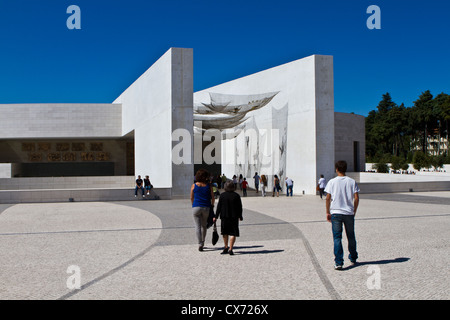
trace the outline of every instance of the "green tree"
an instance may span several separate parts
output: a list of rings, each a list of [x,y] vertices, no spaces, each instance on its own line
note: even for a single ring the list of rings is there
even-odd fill
[[[415,120],[415,126],[417,131],[422,131],[422,150],[426,155],[427,151],[427,143],[428,131],[429,129],[433,130],[433,122],[434,118],[433,109],[433,96],[429,90],[427,90],[420,95],[418,100],[414,101]]]
[[[414,153],[412,164],[413,164],[414,169],[419,170],[423,168],[429,168],[431,165],[431,158],[426,154],[422,151],[418,151]]]
[[[391,159],[391,168],[396,171],[399,170],[407,170],[408,168],[408,164],[405,158],[397,156],[393,156]]]

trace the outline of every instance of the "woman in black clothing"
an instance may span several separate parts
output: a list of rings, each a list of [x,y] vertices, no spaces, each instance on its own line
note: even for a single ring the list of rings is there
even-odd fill
[[[230,181],[225,184],[224,192],[220,195],[214,220],[215,222],[219,216],[221,220],[221,233],[223,237],[225,247],[221,254],[230,253],[228,254],[233,255],[233,249],[236,239],[239,235],[239,220],[242,221],[243,219],[242,213],[243,211],[241,199],[240,195],[234,191],[235,187],[234,182]],[[228,245],[228,240],[230,240],[230,245]]]

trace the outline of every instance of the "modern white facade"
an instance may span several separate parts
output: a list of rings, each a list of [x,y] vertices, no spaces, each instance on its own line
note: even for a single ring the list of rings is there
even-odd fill
[[[329,56],[314,55],[194,93],[195,110],[197,106],[212,104],[217,110],[220,105],[235,104],[233,96],[243,104],[243,97],[247,97],[248,104],[254,103],[258,96],[265,93],[272,99],[267,104],[246,114],[247,120],[238,126],[241,130],[238,137],[222,141],[222,172],[228,177],[243,174],[252,187],[255,173],[268,175],[269,179],[269,191],[272,187],[272,178],[276,174],[283,182],[287,176],[294,181],[294,194],[315,194],[317,181],[322,173],[327,179],[334,177],[334,160],[345,160],[350,164],[349,169],[362,170],[364,162],[364,117],[344,114],[339,114],[335,118],[334,105],[333,58]],[[353,167],[355,150],[353,149],[355,141],[359,146],[357,160],[362,166]],[[335,132],[335,126],[341,127],[344,122],[346,127]],[[218,101],[217,93],[223,95],[222,101]]]
[[[294,193],[314,194],[316,182],[321,173],[330,179],[334,174],[334,161],[342,159],[353,162],[356,151],[350,146],[341,147],[345,140],[354,146],[355,141],[359,143],[359,166],[364,167],[364,118],[344,114],[334,117],[333,57],[314,55],[194,93],[193,88],[193,49],[171,48],[111,104],[0,104],[0,178],[40,178],[52,176],[106,176],[129,176],[132,182],[137,175],[149,175],[155,188],[170,190],[169,197],[183,197],[188,195],[194,174],[194,163],[198,158],[197,150],[205,151],[205,142],[199,147],[195,142],[194,120],[198,118],[201,107],[207,112],[217,102],[222,109],[211,116],[218,118],[205,123],[220,128],[222,135],[233,130],[236,136],[222,141],[217,151],[220,156],[219,172],[229,176],[243,174],[250,183],[255,172],[288,176],[295,181]],[[188,160],[180,164],[173,161],[173,148],[180,142],[171,133],[180,128],[192,137],[188,145]],[[355,127],[351,133],[347,131],[335,132],[335,126]],[[8,179],[0,179],[0,190],[8,189]],[[239,104],[239,112],[229,108],[225,112],[224,105]],[[257,133],[256,139],[245,138],[250,129]]]

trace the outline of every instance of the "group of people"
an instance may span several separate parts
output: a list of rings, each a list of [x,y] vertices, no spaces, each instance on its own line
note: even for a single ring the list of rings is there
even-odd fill
[[[241,173],[238,178],[237,175],[233,175],[230,181],[234,184],[235,190],[242,190],[242,197],[247,197],[249,186],[247,179]],[[253,175],[255,190],[257,194],[259,192],[259,188],[261,185],[261,193],[264,198],[267,194],[267,189],[269,180],[268,176],[264,174],[259,176],[257,172]],[[230,180],[223,174],[216,177],[211,177],[210,181],[214,188],[220,189],[220,188],[224,189],[226,182]],[[279,177],[275,174],[273,178],[273,189],[272,196],[279,196],[280,191],[282,191],[281,183]],[[286,177],[285,181],[286,187],[286,196],[293,196],[293,180],[287,177]],[[215,194],[221,194],[216,191]]]
[[[243,220],[243,208],[240,195],[235,192],[237,185],[233,180],[227,180],[222,186],[225,192],[220,195],[215,213],[214,211],[215,197],[210,181],[209,173],[201,168],[195,175],[195,183],[191,186],[190,196],[199,251],[203,252],[208,225],[208,219],[212,218],[214,225],[219,217],[221,221],[221,232],[224,244],[224,248],[221,254],[233,255],[233,249],[236,239],[240,235],[238,222]],[[337,161],[335,167],[336,177],[327,182],[322,174],[319,180],[318,187],[321,198],[326,193],[326,220],[331,223],[334,244],[335,270],[341,270],[344,263],[342,241],[344,227],[348,241],[349,259],[351,264],[355,264],[358,257],[354,227],[355,217],[359,202],[359,194],[360,190],[356,182],[346,175],[347,165],[346,161]],[[257,193],[261,182],[264,195],[267,181],[263,176],[259,177],[256,172],[254,178]],[[275,174],[274,179],[274,192],[279,192],[279,179]],[[287,192],[292,194],[293,183],[286,178]]]
[[[190,190],[190,196],[192,207],[195,226],[195,231],[197,238],[199,251],[203,251],[208,225],[208,220],[212,215],[212,220],[215,225],[217,218],[221,218],[221,233],[223,237],[224,247],[222,254],[234,255],[233,248],[237,237],[239,237],[239,221],[243,221],[243,209],[240,195],[235,192],[235,184],[231,181],[226,181],[223,187],[225,192],[220,195],[215,214],[214,211],[215,195],[211,185],[208,171],[201,169],[195,174],[195,181]]]
[[[141,190],[142,193],[142,197],[146,197],[145,196],[150,194],[150,192],[153,187],[153,186],[151,183],[148,175],[146,175],[144,179],[141,179],[141,177],[139,174],[136,180],[135,191],[135,197],[137,197],[138,190]]]

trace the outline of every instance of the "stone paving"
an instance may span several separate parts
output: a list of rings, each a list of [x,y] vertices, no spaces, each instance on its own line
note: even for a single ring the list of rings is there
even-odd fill
[[[212,229],[208,231],[206,248],[204,252],[197,251],[194,227],[189,200],[130,201],[116,202],[78,202],[34,204],[0,205],[0,300],[20,299],[93,299],[200,300],[204,299],[241,300],[374,300],[395,299],[446,300],[450,298],[450,192],[446,192],[362,195],[355,228],[358,245],[359,263],[353,268],[346,259],[343,271],[334,271],[331,226],[325,219],[325,201],[316,196],[268,197],[255,196],[249,192],[249,197],[243,198],[244,220],[241,224],[241,236],[237,239],[234,256],[221,255],[222,241],[215,246],[210,243]],[[80,281],[80,289],[68,288],[77,274]],[[70,266],[76,266],[80,273],[73,273]]]

